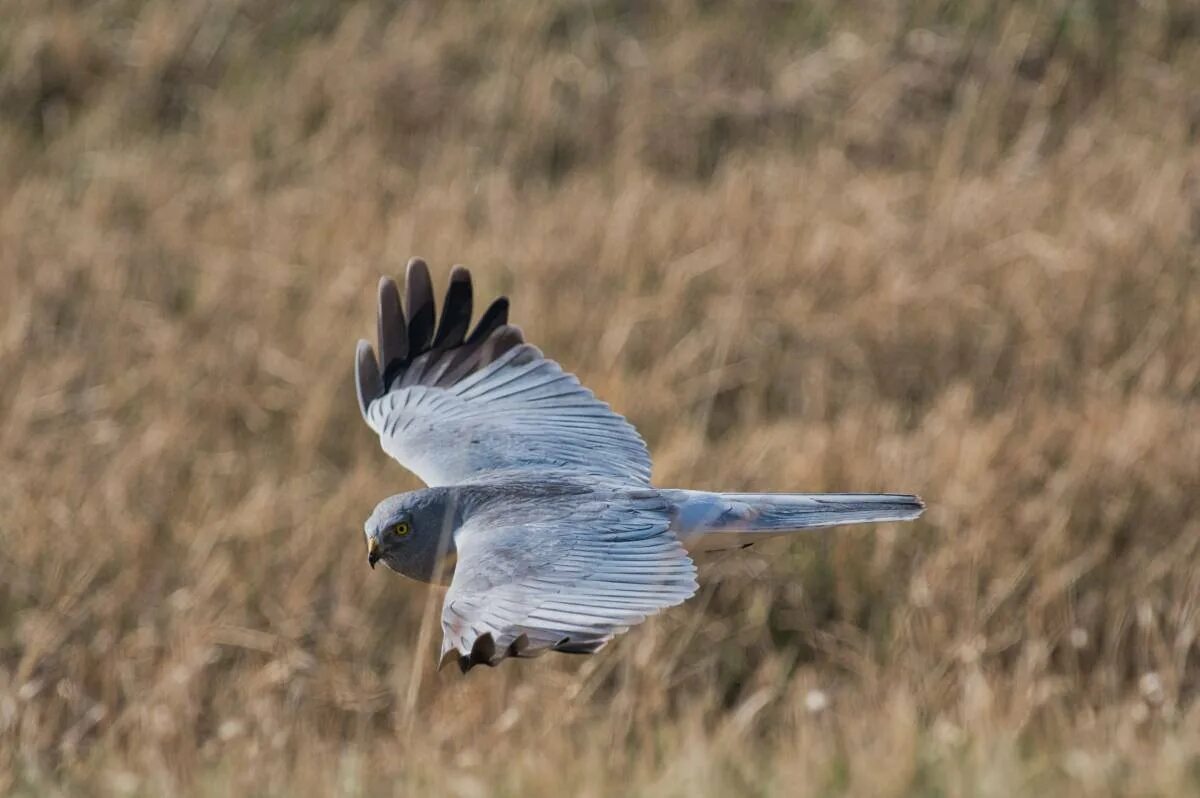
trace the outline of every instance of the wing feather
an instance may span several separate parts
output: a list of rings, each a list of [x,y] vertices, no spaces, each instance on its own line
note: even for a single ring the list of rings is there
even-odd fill
[[[644,442],[632,426],[537,348],[525,342],[521,330],[507,323],[509,306],[505,298],[494,300],[469,334],[474,292],[469,271],[460,265],[451,272],[440,319],[436,315],[428,267],[418,258],[408,264],[403,305],[397,283],[385,277],[379,284],[379,362],[368,344],[360,342],[356,357],[356,384],[360,409],[368,424],[379,434],[384,450],[432,486],[483,480],[490,475],[522,469],[549,470],[616,479],[628,484],[649,484],[650,460]]]
[[[407,333],[410,347],[413,352],[423,352],[429,349],[433,341],[436,313],[431,279],[426,263],[417,257],[409,261],[406,270],[406,304],[409,313]]]
[[[478,664],[493,666],[508,656],[529,657],[551,650],[569,653],[593,653],[614,637],[663,609],[683,602],[696,592],[695,566],[669,528],[669,505],[655,493],[634,494],[614,492],[583,501],[575,497],[560,501],[562,511],[547,520],[544,511],[539,521],[518,526],[498,526],[487,515],[468,521],[455,536],[459,560],[444,603],[442,662],[456,661],[464,671]],[[653,546],[629,548],[636,541],[651,542]]]
[[[378,292],[378,320],[377,327],[380,361],[383,365],[385,374],[390,370],[398,367],[408,356],[408,338],[404,316],[397,284],[391,278],[383,277],[380,281]]]
[[[433,348],[438,349],[449,349],[463,344],[469,328],[473,303],[473,290],[469,272],[465,267],[455,266],[450,274],[449,283],[443,304],[443,310],[433,341]],[[444,359],[445,364],[449,365],[449,359]]]

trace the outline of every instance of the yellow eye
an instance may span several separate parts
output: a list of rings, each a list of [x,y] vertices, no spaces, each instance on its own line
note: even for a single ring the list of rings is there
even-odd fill
[[[392,526],[391,529],[391,533],[399,537],[408,535],[411,531],[411,527],[409,523],[405,521],[401,521]]]

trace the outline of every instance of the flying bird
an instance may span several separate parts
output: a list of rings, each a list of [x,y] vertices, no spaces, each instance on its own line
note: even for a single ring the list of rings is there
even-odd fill
[[[472,330],[473,289],[467,268],[454,267],[438,318],[428,266],[415,258],[407,266],[403,301],[398,283],[384,276],[378,288],[378,356],[367,341],[358,341],[355,368],[358,403],[366,423],[379,435],[383,450],[428,484],[428,488],[392,496],[379,503],[364,525],[369,565],[379,562],[414,580],[449,585],[443,601],[441,664],[455,660],[464,672],[477,664],[493,666],[507,657],[531,657],[548,650],[590,654],[651,615],[689,599],[697,589],[696,570],[688,551],[744,547],[765,538],[818,527],[916,519],[925,506],[915,495],[873,494],[729,493],[653,487],[648,449],[635,428],[508,324],[509,302],[503,296],[491,302]]]

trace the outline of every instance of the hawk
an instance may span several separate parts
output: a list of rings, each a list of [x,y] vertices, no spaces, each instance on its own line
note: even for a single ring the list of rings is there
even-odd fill
[[[411,579],[449,585],[443,602],[441,662],[456,661],[464,672],[477,664],[493,666],[508,657],[531,657],[546,651],[589,654],[654,613],[688,600],[697,590],[696,570],[688,551],[744,547],[764,538],[831,525],[916,519],[925,507],[916,495],[885,494],[727,493],[653,487],[648,449],[635,428],[508,324],[509,302],[502,297],[492,301],[472,329],[473,289],[467,268],[452,269],[439,318],[427,265],[415,258],[407,266],[403,301],[398,283],[384,276],[378,288],[378,355],[367,341],[358,342],[355,372],[359,407],[366,422],[379,436],[383,450],[428,484],[428,488],[392,496],[379,503],[364,525],[370,566],[380,562]]]

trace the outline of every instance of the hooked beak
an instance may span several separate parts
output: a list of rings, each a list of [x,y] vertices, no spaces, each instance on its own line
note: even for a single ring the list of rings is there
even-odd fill
[[[368,542],[368,564],[373,569],[380,558],[379,547],[378,543],[373,539]]]

